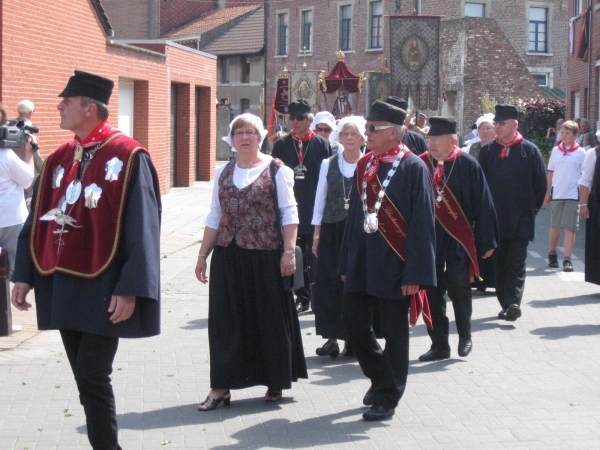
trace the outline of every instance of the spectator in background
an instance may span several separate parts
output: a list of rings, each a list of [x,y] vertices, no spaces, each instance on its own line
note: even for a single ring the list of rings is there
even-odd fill
[[[11,148],[0,148],[0,247],[8,253],[9,263],[9,277],[12,273],[14,268],[18,236],[27,217],[27,211],[23,193],[24,189],[31,185],[34,176],[32,146],[27,143],[23,162]],[[0,124],[5,122],[7,113],[4,105],[0,103]]]
[[[26,146],[30,145],[33,151],[34,175],[36,178],[42,168],[43,160],[40,154],[37,138],[34,134],[29,133],[26,140],[23,140],[20,147],[15,151],[24,162],[27,151]],[[25,126],[34,127],[31,118],[34,111],[34,103],[26,99],[19,102],[17,109],[19,116],[14,120],[23,122]],[[33,192],[33,184],[24,190],[24,195],[27,208],[29,208]]]
[[[581,146],[583,146],[583,141],[588,133],[591,133],[589,119],[585,118],[580,119],[579,130],[580,133],[578,138],[576,142]]]
[[[557,146],[561,141],[561,127],[565,120],[563,118],[559,118],[556,123],[555,131],[557,131],[557,133],[555,139],[555,145]]]
[[[23,120],[25,125],[29,126],[33,126],[31,119],[32,115],[34,111],[34,103],[29,100],[25,99],[18,103],[17,110],[19,115],[16,120]]]
[[[582,146],[586,151],[598,145],[596,138],[596,135],[590,132],[586,134],[584,139],[583,140]]]
[[[337,131],[337,126],[335,118],[332,114],[327,111],[320,111],[315,116],[313,121],[310,126],[311,130],[315,131],[320,136],[329,141],[334,155],[343,152],[343,148],[338,140],[331,140],[330,138],[333,132]]]

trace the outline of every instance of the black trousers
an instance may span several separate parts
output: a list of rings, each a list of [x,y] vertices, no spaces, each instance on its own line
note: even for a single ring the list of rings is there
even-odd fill
[[[84,408],[89,441],[94,450],[121,450],[118,441],[118,429],[117,425],[115,401],[110,378],[113,362],[118,346],[118,338],[108,337],[70,330],[60,330],[63,342],[76,382],[80,396],[80,402]]]
[[[527,249],[529,241],[523,238],[518,238],[510,240],[501,240],[499,248],[494,251],[494,268],[496,275],[496,292],[497,298],[502,308],[506,308],[512,304],[520,305],[523,297],[526,274],[526,267]]]
[[[370,296],[365,293],[350,293],[344,295],[343,312],[343,320],[359,364],[363,372],[371,381],[374,397],[374,405],[389,408],[395,408],[403,395],[406,386],[409,363],[409,332],[408,317],[409,301],[407,297],[399,299],[384,299]],[[380,330],[386,342],[383,350],[377,340],[372,326],[373,318],[373,309],[378,307]]]
[[[316,264],[316,258],[312,252],[313,238],[313,234],[303,234],[297,236],[297,241],[296,245],[300,247],[303,256],[304,286],[300,289],[294,291],[298,302],[300,302],[304,305],[308,305],[311,299],[311,280],[315,280],[314,271]]]
[[[433,329],[426,328],[432,340],[432,349],[441,351],[450,349],[448,341],[449,335],[449,320],[446,314],[446,293],[452,302],[459,338],[470,340],[471,335],[472,296],[468,271],[469,258],[465,257],[436,265],[437,277],[437,287],[427,289],[427,293],[432,317]]]

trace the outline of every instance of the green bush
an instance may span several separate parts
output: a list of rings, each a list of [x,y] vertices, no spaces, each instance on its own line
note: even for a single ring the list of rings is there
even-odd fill
[[[547,98],[540,98],[536,99],[517,99],[515,103],[519,111],[519,130],[524,137],[532,142],[536,137],[540,143],[546,136],[548,128],[555,128],[557,120],[565,117],[565,113],[566,103],[565,99]],[[552,146],[548,142],[544,147]],[[542,146],[538,145],[541,151]]]

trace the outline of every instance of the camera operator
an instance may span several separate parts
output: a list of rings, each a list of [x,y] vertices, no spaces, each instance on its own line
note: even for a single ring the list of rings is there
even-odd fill
[[[28,213],[23,193],[24,189],[31,186],[34,176],[33,150],[30,140],[25,145],[25,153],[22,161],[11,148],[0,148],[0,247],[7,251],[9,259],[9,274],[13,273],[16,252],[17,238]],[[6,109],[0,102],[0,124],[4,124],[6,120]],[[37,143],[37,139],[31,139]]]
[[[25,162],[26,147],[29,142],[32,146],[35,171],[34,175],[37,176],[41,170],[43,163],[43,159],[40,153],[37,138],[33,133],[27,133],[27,139],[22,141],[20,148],[16,150],[17,155]],[[23,122],[24,126],[33,127],[31,119],[34,110],[34,103],[26,99],[18,103],[17,110],[19,115],[15,120],[15,122]],[[24,190],[24,194],[27,207],[30,205],[33,193],[33,184]]]
[[[32,115],[34,111],[34,105],[32,101],[25,99],[18,103],[17,110],[19,114],[16,120],[23,120],[25,125],[29,126],[33,126],[31,119]]]

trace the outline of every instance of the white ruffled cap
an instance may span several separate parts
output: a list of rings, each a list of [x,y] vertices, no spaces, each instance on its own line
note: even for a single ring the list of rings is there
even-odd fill
[[[229,133],[225,136],[222,137],[222,140],[232,147],[234,147],[233,140],[231,133],[233,126],[238,119],[245,119],[251,123],[259,132],[261,136],[261,139],[259,143],[259,150],[261,146],[264,139],[268,132],[264,127],[262,120],[257,116],[249,113],[245,113],[235,117],[230,124]]]
[[[481,124],[484,123],[488,123],[492,125],[494,125],[494,114],[492,113],[486,113],[477,119],[476,123],[477,129],[478,129]]]
[[[337,130],[331,134],[330,139],[332,141],[336,141],[340,142],[340,133],[343,129],[346,124],[352,124],[356,127],[366,143],[365,128],[366,124],[366,120],[361,116],[356,116],[347,116],[343,118],[338,122],[337,126]]]
[[[333,131],[337,131],[337,126],[335,122],[335,118],[330,112],[326,111],[319,111],[315,116],[312,123],[311,122],[310,128],[315,132],[317,124],[324,124],[331,128]]]

